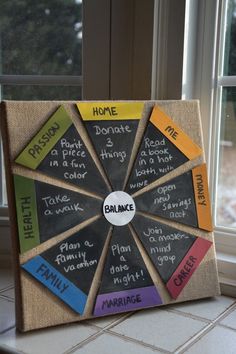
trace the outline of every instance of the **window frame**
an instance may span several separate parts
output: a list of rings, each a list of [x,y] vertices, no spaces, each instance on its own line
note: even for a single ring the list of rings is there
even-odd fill
[[[68,86],[75,86],[82,87],[82,75],[77,76],[61,75],[42,75],[44,76],[36,75],[0,75],[0,100],[1,98],[1,89],[2,85],[16,85],[20,86],[29,85],[36,85],[51,86],[55,85]],[[0,265],[6,267],[11,266],[10,249],[11,249],[10,236],[10,223],[8,213],[7,198],[4,194],[4,185],[3,181],[4,169],[4,163],[2,143],[0,134]]]
[[[86,100],[131,99],[151,99],[152,50],[153,12],[154,0],[148,0],[144,1],[140,0],[135,1],[131,0],[100,0],[99,2],[95,0],[83,1],[83,31],[82,72],[82,76],[48,75],[43,76],[33,75],[0,75],[0,89],[2,84],[21,85],[41,85],[50,86],[54,85],[75,86],[82,86],[82,98]],[[0,262],[6,258],[9,259],[10,251],[10,225],[8,215],[8,208],[1,206],[1,198],[0,200]],[[118,64],[118,54],[122,52],[122,59],[119,63],[119,72],[116,68]],[[3,159],[0,139],[0,167]],[[143,63],[140,46],[145,53],[145,60]],[[0,192],[2,182],[1,173],[2,169],[0,169]],[[119,24],[122,19],[122,26]]]
[[[221,32],[225,0],[187,0],[178,2],[179,12],[185,15],[179,17],[179,24],[182,20],[184,24],[184,35],[179,31],[171,32],[169,19],[176,3],[172,0],[156,0],[155,4],[154,25],[156,32],[156,39],[154,35],[154,58],[153,65],[155,65],[152,86],[152,99],[198,99],[200,102],[201,118],[206,161],[208,166],[209,188],[212,202],[213,216],[213,221],[215,224],[215,206],[218,160],[218,151],[220,115],[220,86],[228,84],[231,79],[219,78],[219,65],[221,65],[219,55],[222,44],[222,37]],[[236,296],[236,243],[235,230],[222,227],[215,227],[214,232],[219,276],[222,292],[229,295]],[[177,71],[176,81],[170,80],[172,88],[167,84],[168,78],[165,71],[169,53],[168,46],[172,46],[172,53],[177,57],[182,57],[182,66],[175,65],[171,68]],[[168,44],[162,43],[164,39],[168,38]],[[161,55],[157,52],[162,48]]]
[[[190,65],[192,72],[192,82],[189,83],[192,89],[192,94],[190,98],[196,98],[200,99],[205,148],[209,175],[209,185],[212,202],[213,216],[213,220],[215,227],[214,232],[220,281],[222,290],[225,294],[236,296],[236,274],[235,270],[236,264],[236,234],[235,230],[229,228],[216,225],[216,198],[218,169],[218,165],[221,111],[221,94],[222,88],[225,84],[229,84],[231,79],[226,79],[221,75],[222,61],[223,57],[221,54],[224,43],[223,32],[224,24],[226,13],[226,1],[222,0],[204,0],[198,3],[198,16],[195,27],[191,35],[195,34],[195,41],[194,48],[197,59],[194,64],[187,62],[192,59],[186,57],[184,66]],[[186,5],[186,11],[189,6],[186,16],[189,22],[194,15],[192,5],[194,0],[187,0]],[[200,35],[196,36],[200,27],[201,28]]]

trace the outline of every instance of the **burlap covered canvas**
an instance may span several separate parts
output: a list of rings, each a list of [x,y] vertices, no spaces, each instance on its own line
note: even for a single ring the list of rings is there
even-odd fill
[[[112,227],[110,227],[91,286],[83,313],[79,314],[74,311],[62,300],[25,270],[21,266],[38,255],[64,240],[74,233],[79,231],[91,223],[99,219],[97,215],[74,226],[24,252],[20,252],[19,235],[13,175],[21,176],[38,181],[44,182],[76,192],[83,192],[83,188],[79,186],[56,177],[50,176],[45,173],[25,167],[15,161],[19,155],[27,145],[59,107],[63,106],[69,115],[84,142],[109,190],[111,190],[109,179],[105,172],[86,130],[75,102],[51,101],[24,102],[18,101],[6,101],[1,103],[1,127],[3,138],[8,198],[12,241],[12,250],[15,274],[16,294],[16,306],[17,328],[22,331],[27,331],[96,317],[94,310],[97,295],[101,282],[104,267],[112,236]],[[168,219],[164,219],[156,215],[150,214],[150,220],[159,221],[204,240],[213,242],[212,246],[208,250],[189,280],[175,300],[169,293],[161,277],[139,238],[137,230],[132,227],[130,229],[138,249],[141,254],[153,282],[158,290],[162,305],[219,295],[219,290],[213,236],[212,232],[198,227],[194,227]],[[153,108],[156,105],[168,115],[173,121],[197,146],[203,150],[203,146],[199,105],[198,101],[145,101],[143,111],[133,145],[125,180],[127,182],[132,170],[141,142]],[[204,152],[197,157],[186,162],[134,193],[137,197],[170,180],[196,167],[205,163]],[[93,196],[93,192],[86,192],[86,195]]]

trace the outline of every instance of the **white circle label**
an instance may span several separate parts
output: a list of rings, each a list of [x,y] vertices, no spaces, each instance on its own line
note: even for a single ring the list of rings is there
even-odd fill
[[[103,213],[105,217],[112,225],[121,226],[128,224],[133,218],[136,210],[134,201],[132,197],[128,194],[122,191],[116,191],[109,194],[104,201],[103,206]]]

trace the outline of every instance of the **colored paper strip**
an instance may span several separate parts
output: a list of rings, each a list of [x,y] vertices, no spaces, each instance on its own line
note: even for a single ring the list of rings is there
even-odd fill
[[[149,307],[158,305],[162,304],[161,298],[155,286],[146,287],[110,293],[98,295],[94,311],[94,316],[99,316],[116,313],[128,311],[140,308]]]
[[[202,149],[191,140],[173,121],[173,120],[156,106],[155,106],[152,113],[150,120],[176,147],[190,160],[191,160],[202,154]]]
[[[206,164],[205,164],[198,166],[192,170],[193,181],[195,198],[196,207],[197,211],[198,223],[199,228],[209,231],[213,231],[213,227],[212,223],[211,212],[210,201],[208,187],[208,182],[207,175]]]
[[[180,293],[186,285],[197,268],[212,244],[213,243],[209,241],[201,238],[198,238],[188,252],[181,262],[178,267],[169,280],[166,285],[169,292],[172,298],[176,299]]]
[[[84,121],[111,120],[126,120],[141,119],[144,106],[144,102],[78,102],[77,106]]]
[[[58,297],[73,309],[76,313],[83,314],[87,299],[87,296],[78,288],[71,282],[60,273],[53,267],[42,257],[38,255],[23,265],[22,264],[22,268],[24,269],[45,286],[51,291]]]
[[[20,250],[21,253],[25,252],[35,247],[40,243],[39,232],[38,220],[37,213],[37,209],[34,180],[17,175],[14,175],[15,194],[17,215]]]
[[[68,114],[62,105],[52,116],[45,124],[15,160],[16,164],[17,163],[35,170],[41,162],[57,142],[63,135],[72,124],[72,122]]]

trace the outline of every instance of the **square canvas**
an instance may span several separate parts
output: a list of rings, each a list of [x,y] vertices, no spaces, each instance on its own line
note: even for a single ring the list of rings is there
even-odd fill
[[[219,291],[208,188],[198,101],[32,101],[6,101],[1,103],[1,126],[3,137],[15,277],[17,329],[26,331],[98,317],[218,295]]]

